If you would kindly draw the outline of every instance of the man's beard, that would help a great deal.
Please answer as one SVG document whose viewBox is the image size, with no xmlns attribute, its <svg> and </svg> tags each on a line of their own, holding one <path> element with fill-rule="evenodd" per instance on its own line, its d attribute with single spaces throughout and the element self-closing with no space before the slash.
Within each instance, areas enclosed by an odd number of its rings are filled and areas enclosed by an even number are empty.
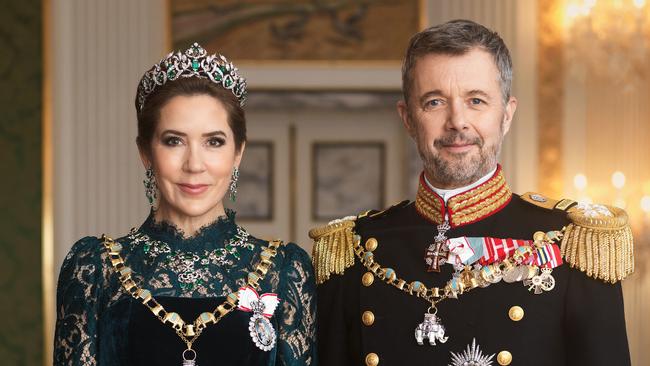
<svg viewBox="0 0 650 366">
<path fill-rule="evenodd" d="M 456 188 L 468 185 L 476 181 L 485 175 L 491 170 L 495 168 L 503 139 L 503 133 L 501 133 L 499 138 L 494 145 L 486 146 L 484 140 L 477 136 L 472 138 L 461 132 L 455 131 L 451 131 L 434 141 L 434 145 L 439 151 L 452 144 L 472 144 L 478 147 L 479 153 L 466 158 L 471 152 L 456 153 L 449 154 L 450 158 L 443 158 L 440 153 L 433 153 L 427 148 L 419 148 L 419 152 L 423 162 L 424 167 L 427 177 L 433 180 L 432 184 L 442 186 L 439 188 Z"/>
</svg>

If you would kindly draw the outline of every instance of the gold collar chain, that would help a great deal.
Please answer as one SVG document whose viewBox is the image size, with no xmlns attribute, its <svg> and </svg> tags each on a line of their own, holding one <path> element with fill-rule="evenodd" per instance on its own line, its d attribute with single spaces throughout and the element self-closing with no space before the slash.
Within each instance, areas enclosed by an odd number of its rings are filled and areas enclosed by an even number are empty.
<svg viewBox="0 0 650 366">
<path fill-rule="evenodd" d="M 184 360 L 186 351 L 192 353 L 196 358 L 196 352 L 192 349 L 192 345 L 198 338 L 206 327 L 211 324 L 216 324 L 226 315 L 236 308 L 238 300 L 238 293 L 232 293 L 228 294 L 225 301 L 219 305 L 211 312 L 203 312 L 189 325 L 177 312 L 168 312 L 152 295 L 150 290 L 139 287 L 132 278 L 132 269 L 126 265 L 120 254 L 122 248 L 121 244 L 102 234 L 103 243 L 108 255 L 114 272 L 118 275 L 123 289 L 134 298 L 141 301 L 163 324 L 169 324 L 188 347 L 183 354 Z M 277 253 L 277 249 L 282 245 L 282 241 L 276 240 L 270 242 L 268 246 L 262 250 L 259 261 L 254 270 L 247 274 L 247 284 L 257 290 L 261 289 L 258 281 L 262 281 L 272 264 L 272 260 Z"/>
<path fill-rule="evenodd" d="M 536 294 L 552 290 L 555 285 L 555 281 L 551 274 L 552 268 L 541 268 L 542 273 L 538 276 L 539 266 L 522 263 L 534 252 L 532 247 L 520 247 L 523 251 L 518 251 L 511 257 L 500 262 L 491 264 L 478 268 L 467 266 L 457 275 L 453 275 L 444 288 L 435 287 L 427 288 L 421 281 L 413 281 L 409 283 L 398 277 L 395 271 L 391 268 L 382 267 L 375 259 L 373 252 L 378 246 L 377 240 L 372 237 L 366 240 L 365 248 L 360 245 L 361 239 L 360 235 L 354 235 L 353 242 L 353 249 L 362 264 L 372 275 L 410 295 L 422 298 L 431 304 L 424 315 L 424 321 L 416 326 L 414 335 L 417 343 L 421 346 L 427 337 L 431 345 L 435 346 L 437 341 L 444 344 L 450 337 L 445 336 L 445 329 L 441 322 L 441 318 L 437 316 L 437 304 L 448 298 L 454 298 L 477 287 L 485 287 L 501 281 L 510 282 L 524 281 L 524 285 L 529 287 Z M 431 329 L 438 329 L 434 333 Z"/>
<path fill-rule="evenodd" d="M 460 272 L 459 276 L 452 278 L 443 288 L 437 287 L 428 288 L 420 281 L 408 282 L 398 277 L 394 269 L 381 266 L 376 260 L 373 251 L 378 247 L 378 241 L 372 237 L 365 241 L 365 249 L 360 243 L 362 238 L 358 235 L 354 235 L 354 252 L 364 267 L 374 275 L 386 283 L 410 295 L 419 297 L 430 303 L 433 307 L 440 302 L 448 298 L 456 298 L 460 295 L 478 287 L 484 288 L 503 280 L 509 283 L 523 281 L 525 283 L 538 276 L 539 272 L 539 266 L 527 264 L 519 264 L 521 253 L 497 263 L 487 265 L 480 268 L 474 268 L 467 266 Z M 546 292 L 553 288 L 545 287 Z M 534 293 L 538 293 L 536 287 Z"/>
</svg>

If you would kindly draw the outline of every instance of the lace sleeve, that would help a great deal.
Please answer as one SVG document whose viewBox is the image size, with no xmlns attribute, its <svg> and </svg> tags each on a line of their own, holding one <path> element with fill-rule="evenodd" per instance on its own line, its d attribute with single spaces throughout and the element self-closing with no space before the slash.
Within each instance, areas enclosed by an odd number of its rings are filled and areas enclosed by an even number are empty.
<svg viewBox="0 0 650 366">
<path fill-rule="evenodd" d="M 290 243 L 285 247 L 286 255 L 280 275 L 281 279 L 279 291 L 279 296 L 281 300 L 280 307 L 282 314 L 279 324 L 278 353 L 277 365 L 295 366 L 300 365 L 316 365 L 316 306 L 314 274 L 310 258 L 306 252 L 295 244 Z"/>
<path fill-rule="evenodd" d="M 97 365 L 97 324 L 98 314 L 97 309 L 100 281 L 102 277 L 100 248 L 99 239 L 92 237 L 87 237 L 78 241 L 73 247 L 64 260 L 59 277 L 57 289 L 57 315 L 54 350 L 54 366 L 65 365 L 71 366 L 84 365 Z"/>
</svg>

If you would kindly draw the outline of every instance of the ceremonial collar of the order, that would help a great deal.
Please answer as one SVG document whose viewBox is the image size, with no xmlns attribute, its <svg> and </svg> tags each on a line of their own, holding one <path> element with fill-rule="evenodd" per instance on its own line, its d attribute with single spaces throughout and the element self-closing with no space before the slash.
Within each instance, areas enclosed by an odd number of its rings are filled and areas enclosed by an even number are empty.
<svg viewBox="0 0 650 366">
<path fill-rule="evenodd" d="M 450 227 L 455 227 L 477 222 L 497 212 L 507 205 L 511 199 L 512 193 L 502 172 L 502 168 L 499 164 L 492 177 L 478 186 L 449 198 L 446 206 L 443 199 L 429 187 L 425 180 L 424 172 L 421 174 L 415 204 L 417 212 L 426 219 L 436 224 L 444 222 L 447 214 Z"/>
</svg>

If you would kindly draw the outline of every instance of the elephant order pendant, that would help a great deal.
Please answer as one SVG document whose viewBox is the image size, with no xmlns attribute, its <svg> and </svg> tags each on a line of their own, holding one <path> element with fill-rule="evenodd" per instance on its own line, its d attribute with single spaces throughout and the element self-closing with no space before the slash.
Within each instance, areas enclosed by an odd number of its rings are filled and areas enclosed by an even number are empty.
<svg viewBox="0 0 650 366">
<path fill-rule="evenodd" d="M 425 339 L 428 339 L 430 345 L 435 346 L 437 341 L 441 343 L 445 343 L 448 339 L 445 335 L 445 329 L 439 322 L 440 319 L 434 314 L 426 313 L 424 315 L 424 321 L 417 326 L 415 330 L 415 338 L 418 344 L 419 345 L 423 345 Z"/>
</svg>

